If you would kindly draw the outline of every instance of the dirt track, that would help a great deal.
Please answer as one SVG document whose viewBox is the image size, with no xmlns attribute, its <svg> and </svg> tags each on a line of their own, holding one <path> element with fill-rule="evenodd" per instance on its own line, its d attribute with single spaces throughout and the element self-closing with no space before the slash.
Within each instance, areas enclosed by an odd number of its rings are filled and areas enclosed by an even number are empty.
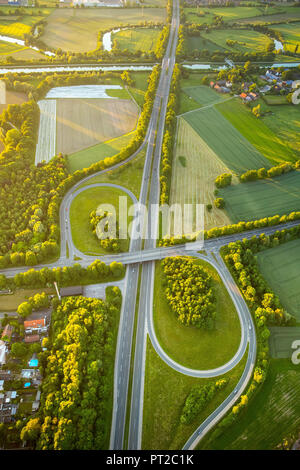
<svg viewBox="0 0 300 470">
<path fill-rule="evenodd" d="M 111 139 L 127 133 L 135 128 L 138 116 L 138 110 L 135 104 L 131 100 L 117 99 L 59 99 L 57 102 L 57 142 L 56 151 L 65 154 L 70 154 L 91 146 Z"/>
</svg>

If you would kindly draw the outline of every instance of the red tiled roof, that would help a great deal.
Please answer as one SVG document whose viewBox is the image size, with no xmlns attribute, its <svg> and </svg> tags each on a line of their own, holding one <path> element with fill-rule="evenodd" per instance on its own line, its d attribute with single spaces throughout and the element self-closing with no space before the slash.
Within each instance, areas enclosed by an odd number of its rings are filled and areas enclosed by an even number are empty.
<svg viewBox="0 0 300 470">
<path fill-rule="evenodd" d="M 45 318 L 41 318 L 43 319 L 39 319 L 28 321 L 24 321 L 24 328 L 34 328 L 41 327 L 45 326 Z"/>
<path fill-rule="evenodd" d="M 25 340 L 24 338 L 25 343 L 31 343 L 39 341 L 40 339 L 39 335 L 31 335 L 29 336 L 25 336 Z"/>
</svg>

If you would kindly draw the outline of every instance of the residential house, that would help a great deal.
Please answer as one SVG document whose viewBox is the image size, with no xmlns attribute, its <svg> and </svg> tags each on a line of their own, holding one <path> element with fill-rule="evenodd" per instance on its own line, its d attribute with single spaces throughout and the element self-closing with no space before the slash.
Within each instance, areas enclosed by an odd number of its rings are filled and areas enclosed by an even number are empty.
<svg viewBox="0 0 300 470">
<path fill-rule="evenodd" d="M 38 335 L 26 335 L 24 339 L 24 342 L 29 344 L 33 343 L 41 341 L 40 340 L 40 336 Z"/>
<path fill-rule="evenodd" d="M 9 423 L 13 421 L 17 412 L 18 406 L 18 404 L 4 403 L 0 405 L 0 423 Z"/>
<path fill-rule="evenodd" d="M 31 320 L 24 321 L 25 334 L 26 336 L 31 335 L 37 335 L 43 333 L 47 333 L 48 329 L 47 322 L 47 318 L 45 315 L 44 317 Z M 26 342 L 33 342 L 35 341 L 30 341 L 30 340 Z"/>
</svg>

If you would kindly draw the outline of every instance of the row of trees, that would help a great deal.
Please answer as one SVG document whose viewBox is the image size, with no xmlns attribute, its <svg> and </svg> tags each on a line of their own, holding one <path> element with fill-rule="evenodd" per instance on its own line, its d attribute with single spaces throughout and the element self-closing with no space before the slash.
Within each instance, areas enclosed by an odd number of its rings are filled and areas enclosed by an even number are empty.
<svg viewBox="0 0 300 470">
<path fill-rule="evenodd" d="M 212 399 L 216 393 L 227 385 L 228 381 L 227 379 L 221 379 L 213 383 L 209 383 L 201 386 L 197 386 L 193 387 L 186 399 L 182 413 L 180 417 L 180 422 L 183 424 L 189 424 L 193 422 L 197 416 L 207 405 Z"/>
<path fill-rule="evenodd" d="M 272 178 L 295 170 L 300 169 L 300 159 L 294 163 L 288 162 L 284 162 L 278 165 L 274 166 L 269 169 L 261 168 L 257 170 L 249 170 L 240 176 L 240 181 L 243 183 L 251 181 L 255 181 L 261 179 Z"/>
<path fill-rule="evenodd" d="M 177 257 L 173 258 L 166 258 L 162 263 L 165 279 L 165 293 L 169 304 L 173 311 L 177 316 L 179 322 L 185 325 L 191 325 L 200 328 L 213 329 L 215 325 L 216 311 L 216 300 L 213 288 L 213 282 L 211 276 L 198 264 L 193 260 L 182 257 Z"/>
<path fill-rule="evenodd" d="M 291 212 L 290 214 L 282 215 L 283 216 L 276 215 L 252 221 L 244 222 L 246 221 L 240 221 L 239 223 L 225 226 L 221 227 L 216 227 L 209 230 L 208 231 L 204 230 L 204 239 L 216 238 L 237 233 L 240 233 L 256 229 L 278 225 L 298 220 L 300 219 L 300 212 Z M 197 234 L 194 237 L 190 238 L 185 237 L 181 238 L 165 238 L 159 241 L 159 246 L 171 246 L 188 242 L 195 241 Z"/>
<path fill-rule="evenodd" d="M 25 287 L 52 287 L 54 282 L 57 282 L 59 286 L 69 286 L 73 285 L 95 283 L 112 281 L 123 277 L 125 273 L 125 268 L 123 264 L 118 262 L 112 262 L 109 266 L 100 260 L 96 260 L 86 268 L 82 267 L 79 263 L 69 266 L 53 268 L 46 267 L 39 270 L 31 269 L 22 273 L 18 273 L 12 278 L 8 278 L 2 274 L 0 276 L 0 287 L 3 288 L 12 288 L 10 289 Z"/>
<path fill-rule="evenodd" d="M 106 448 L 110 427 L 110 413 L 113 387 L 112 374 L 113 361 L 116 339 L 115 334 L 121 302 L 121 293 L 117 287 L 108 288 L 106 302 L 96 299 L 78 298 L 70 297 L 55 309 L 52 314 L 51 334 L 46 350 L 39 355 L 43 380 L 42 385 L 41 406 L 37 417 L 28 421 L 21 431 L 21 439 L 35 443 L 37 449 L 46 450 L 98 450 Z"/>
<path fill-rule="evenodd" d="M 176 63 L 173 72 L 168 103 L 165 124 L 165 129 L 162 147 L 161 167 L 160 186 L 160 201 L 161 205 L 168 204 L 169 200 L 170 184 L 173 155 L 174 142 L 176 125 L 176 116 L 179 104 L 179 91 L 181 72 L 180 67 Z"/>
</svg>

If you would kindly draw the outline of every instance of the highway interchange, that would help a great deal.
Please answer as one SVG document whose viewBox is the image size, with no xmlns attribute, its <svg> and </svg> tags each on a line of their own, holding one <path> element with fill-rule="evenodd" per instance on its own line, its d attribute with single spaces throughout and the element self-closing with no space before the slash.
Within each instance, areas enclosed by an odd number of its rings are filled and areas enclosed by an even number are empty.
<svg viewBox="0 0 300 470">
<path fill-rule="evenodd" d="M 35 269 L 73 265 L 75 256 L 82 266 L 87 266 L 100 256 L 83 254 L 73 244 L 70 222 L 70 208 L 73 200 L 81 192 L 91 187 L 100 186 L 116 187 L 123 190 L 137 206 L 133 222 L 129 253 L 101 256 L 101 260 L 108 264 L 114 261 L 119 261 L 127 265 L 125 279 L 122 285 L 123 297 L 115 362 L 114 385 L 114 400 L 110 444 L 110 448 L 116 450 L 126 448 L 131 450 L 142 449 L 142 439 L 144 383 L 147 334 L 159 356 L 171 367 L 181 373 L 196 377 L 214 377 L 224 374 L 236 366 L 248 350 L 247 363 L 237 386 L 225 400 L 195 431 L 185 444 L 183 449 L 194 449 L 201 439 L 221 418 L 239 398 L 251 378 L 256 358 L 256 340 L 255 329 L 249 309 L 219 253 L 221 247 L 231 242 L 263 233 L 268 234 L 300 224 L 296 221 L 276 227 L 270 227 L 213 239 L 205 240 L 203 249 L 207 254 L 199 253 L 189 244 L 163 248 L 156 248 L 156 240 L 158 213 L 150 213 L 146 219 L 137 202 L 148 207 L 159 203 L 160 184 L 159 180 L 160 162 L 166 112 L 172 75 L 174 70 L 179 23 L 179 0 L 174 0 L 169 42 L 162 64 L 161 73 L 150 121 L 145 139 L 141 147 L 124 162 L 85 178 L 73 186 L 63 199 L 60 210 L 61 244 L 61 253 L 58 262 L 36 266 Z M 218 272 L 235 305 L 241 323 L 241 342 L 233 358 L 226 364 L 216 369 L 203 371 L 188 369 L 173 361 L 162 349 L 157 339 L 153 324 L 153 298 L 155 261 L 170 256 L 197 256 L 210 263 Z M 109 184 L 88 184 L 90 179 L 134 159 L 143 147 L 147 148 L 139 201 L 135 197 L 131 192 L 121 186 Z M 30 268 L 21 267 L 1 271 L 7 276 L 11 277 Z M 103 286 L 87 288 L 87 293 L 96 297 L 103 294 Z M 130 378 L 133 345 L 134 349 L 131 397 L 128 393 Z M 136 308 L 137 320 L 135 343 L 133 343 Z M 138 304 L 137 299 L 140 265 L 141 271 L 139 298 Z M 147 230 L 148 235 L 143 243 L 143 230 Z M 128 426 L 127 442 L 125 442 L 126 422 Z"/>
</svg>

